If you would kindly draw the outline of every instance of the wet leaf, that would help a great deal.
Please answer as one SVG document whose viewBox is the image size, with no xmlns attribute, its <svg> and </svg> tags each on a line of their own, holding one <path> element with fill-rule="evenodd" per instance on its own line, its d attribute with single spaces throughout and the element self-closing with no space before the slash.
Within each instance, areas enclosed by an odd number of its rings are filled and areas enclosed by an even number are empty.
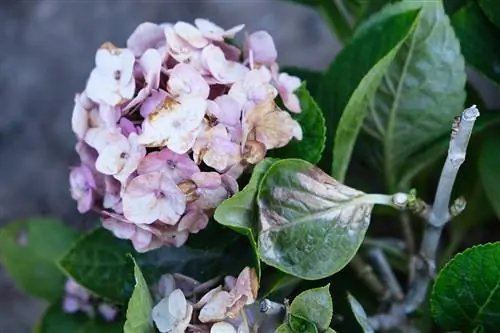
<svg viewBox="0 0 500 333">
<path fill-rule="evenodd" d="M 259 240 L 259 253 L 262 261 L 289 274 L 305 279 L 320 279 L 336 273 L 347 264 L 359 248 L 367 230 L 373 205 L 366 202 L 367 195 L 337 182 L 312 164 L 300 160 L 290 159 L 279 161 L 272 165 L 262 180 L 258 195 L 260 225 Z"/>
</svg>

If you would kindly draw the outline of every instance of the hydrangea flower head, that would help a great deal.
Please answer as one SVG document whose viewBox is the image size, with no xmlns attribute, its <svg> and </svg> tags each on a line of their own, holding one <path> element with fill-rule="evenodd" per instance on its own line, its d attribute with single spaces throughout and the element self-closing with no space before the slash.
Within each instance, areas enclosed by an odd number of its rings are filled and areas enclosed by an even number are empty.
<svg viewBox="0 0 500 333">
<path fill-rule="evenodd" d="M 285 146 L 291 140 L 302 139 L 302 129 L 289 113 L 300 113 L 300 104 L 295 92 L 300 85 L 300 79 L 278 71 L 276 47 L 271 36 L 265 30 L 247 34 L 244 51 L 227 41 L 245 28 L 243 24 L 226 29 L 204 18 L 199 18 L 194 21 L 157 24 L 150 22 L 140 23 L 122 47 L 106 41 L 95 53 L 95 67 L 90 73 L 84 90 L 75 96 L 71 125 L 78 141 L 76 147 L 82 163 L 70 171 L 71 196 L 78 202 L 78 210 L 83 213 L 92 210 L 100 213 L 103 226 L 117 237 L 130 240 L 138 252 L 145 252 L 164 246 L 181 246 L 187 241 L 189 234 L 201 232 L 209 223 L 217 206 L 238 191 L 238 177 L 264 158 L 269 150 Z M 226 292 L 234 301 L 230 306 L 236 310 L 253 298 L 248 291 Z M 180 330 L 189 311 L 188 307 L 176 310 L 173 321 L 161 324 L 171 330 L 174 322 Z M 285 107 L 278 108 L 278 95 Z"/>
</svg>

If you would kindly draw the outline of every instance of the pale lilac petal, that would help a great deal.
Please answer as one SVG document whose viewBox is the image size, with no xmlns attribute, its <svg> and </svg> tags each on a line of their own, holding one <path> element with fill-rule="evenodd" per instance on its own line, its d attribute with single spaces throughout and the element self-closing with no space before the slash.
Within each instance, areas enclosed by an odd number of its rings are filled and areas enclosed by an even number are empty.
<svg viewBox="0 0 500 333">
<path fill-rule="evenodd" d="M 226 125 L 232 126 L 236 126 L 240 123 L 241 115 L 241 109 L 238 102 L 235 99 L 228 95 L 223 95 L 218 97 L 213 101 L 209 101 L 208 108 L 208 112 L 215 116 L 218 121 Z"/>
<path fill-rule="evenodd" d="M 63 306 L 62 304 L 63 310 L 64 312 L 69 313 L 75 313 L 80 310 L 80 301 L 76 298 L 70 296 L 66 296 L 63 300 Z"/>
<path fill-rule="evenodd" d="M 253 57 L 254 62 L 260 64 L 270 65 L 276 61 L 277 57 L 277 51 L 273 40 L 271 36 L 265 31 L 258 31 L 253 33 L 248 36 L 246 42 L 246 46 L 247 52 L 251 52 Z"/>
<path fill-rule="evenodd" d="M 228 308 L 231 302 L 231 297 L 229 293 L 225 291 L 219 291 L 207 302 L 200 311 L 198 319 L 203 323 L 216 322 L 224 320 L 226 317 L 227 308 Z"/>
<path fill-rule="evenodd" d="M 159 25 L 149 22 L 144 22 L 139 25 L 134 31 L 128 39 L 126 44 L 128 49 L 132 51 L 135 57 L 141 57 L 145 53 L 147 49 L 158 49 L 165 45 L 166 41 L 163 29 Z"/>
<path fill-rule="evenodd" d="M 113 306 L 108 304 L 102 303 L 98 305 L 98 311 L 104 319 L 104 320 L 109 322 L 113 321 L 116 317 L 118 313 L 118 309 Z"/>
<path fill-rule="evenodd" d="M 157 172 L 137 176 L 128 184 L 123 195 L 123 208 L 125 217 L 134 223 L 145 224 L 151 224 L 158 220 L 171 225 L 176 224 L 180 217 L 184 212 L 186 204 L 186 200 L 185 196 L 176 185 L 172 179 Z"/>
<path fill-rule="evenodd" d="M 237 333 L 237 332 L 234 326 L 227 322 L 221 321 L 222 322 L 218 322 L 213 325 L 210 330 L 210 333 Z"/>
<path fill-rule="evenodd" d="M 85 108 L 81 103 L 81 94 L 76 94 L 74 101 L 75 104 L 73 110 L 71 122 L 73 131 L 79 139 L 83 139 L 88 128 L 88 121 L 89 123 L 88 116 L 89 118 L 88 112 Z"/>
<path fill-rule="evenodd" d="M 223 52 L 225 56 L 225 57 L 228 61 L 232 61 L 236 62 L 240 61 L 241 53 L 241 52 L 240 48 L 230 44 L 222 42 L 214 42 L 214 45 L 220 48 Z"/>
<path fill-rule="evenodd" d="M 92 208 L 94 200 L 94 192 L 96 185 L 92 172 L 87 166 L 81 164 L 81 166 L 73 168 L 70 173 L 70 190 L 72 198 L 78 202 L 78 210 L 80 213 L 84 213 L 88 211 Z"/>
<path fill-rule="evenodd" d="M 217 41 L 222 41 L 226 38 L 234 38 L 235 35 L 244 28 L 244 24 L 236 26 L 228 30 L 225 30 L 212 22 L 206 19 L 197 18 L 194 22 L 196 26 L 203 35 L 205 37 L 212 40 Z"/>
<path fill-rule="evenodd" d="M 205 65 L 214 79 L 223 84 L 230 84 L 242 79 L 249 70 L 248 68 L 241 64 L 237 62 L 227 60 L 222 50 L 218 47 L 214 45 L 208 45 L 203 49 L 202 54 L 202 60 Z"/>
<path fill-rule="evenodd" d="M 124 239 L 130 239 L 135 233 L 137 229 L 135 225 L 119 221 L 110 217 L 101 218 L 102 226 L 106 229 L 112 232 L 117 238 Z"/>
<path fill-rule="evenodd" d="M 199 168 L 194 161 L 185 154 L 177 154 L 167 149 L 163 149 L 162 151 L 149 153 L 141 162 L 138 168 L 138 174 L 144 174 L 154 172 L 162 172 L 167 174 L 177 183 L 183 180 L 191 178 L 192 174 L 199 172 Z"/>
<path fill-rule="evenodd" d="M 189 96 L 207 99 L 209 95 L 209 85 L 198 71 L 193 66 L 179 62 L 171 71 L 169 80 L 167 84 L 169 93 L 175 96 Z"/>
<path fill-rule="evenodd" d="M 101 104 L 99 107 L 99 114 L 106 127 L 111 128 L 115 128 L 117 127 L 117 123 L 121 116 L 121 112 L 119 108 L 110 106 L 109 105 Z"/>
<path fill-rule="evenodd" d="M 194 26 L 188 23 L 180 21 L 174 25 L 174 30 L 177 35 L 192 46 L 200 49 L 208 45 L 209 42 L 198 29 Z"/>
<path fill-rule="evenodd" d="M 128 136 L 132 133 L 138 134 L 137 133 L 137 129 L 136 127 L 129 119 L 125 118 L 121 118 L 118 124 L 119 128 L 120 128 L 123 135 L 128 138 Z"/>
<path fill-rule="evenodd" d="M 141 161 L 146 154 L 146 150 L 143 146 L 138 143 L 138 136 L 136 133 L 131 133 L 128 138 L 129 146 L 128 151 L 121 153 L 120 158 L 126 161 L 124 163 L 122 169 L 117 173 L 113 176 L 123 184 L 129 177 L 138 167 Z"/>
<path fill-rule="evenodd" d="M 154 90 L 148 98 L 144 100 L 144 102 L 141 106 L 140 113 L 142 117 L 147 118 L 149 114 L 155 110 L 158 106 L 161 103 L 167 98 L 168 94 L 166 91 L 162 90 L 157 90 L 159 91 Z"/>
<path fill-rule="evenodd" d="M 191 233 L 197 233 L 201 230 L 205 229 L 209 221 L 208 216 L 202 211 L 198 209 L 188 209 L 186 213 L 179 222 L 178 227 L 179 231 L 187 230 Z"/>
</svg>

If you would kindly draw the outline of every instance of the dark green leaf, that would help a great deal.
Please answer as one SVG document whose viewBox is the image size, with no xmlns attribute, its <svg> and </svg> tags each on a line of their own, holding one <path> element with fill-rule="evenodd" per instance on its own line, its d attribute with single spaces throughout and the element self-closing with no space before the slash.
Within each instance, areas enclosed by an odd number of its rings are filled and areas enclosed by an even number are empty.
<svg viewBox="0 0 500 333">
<path fill-rule="evenodd" d="M 257 240 L 258 215 L 257 198 L 258 187 L 265 173 L 277 159 L 270 158 L 266 158 L 255 166 L 249 183 L 239 192 L 232 197 L 226 200 L 216 208 L 214 217 L 217 222 L 232 229 L 241 234 L 247 236 L 256 254 L 256 267 L 257 273 L 260 279 L 260 260 L 258 259 Z"/>
<path fill-rule="evenodd" d="M 326 133 L 325 121 L 322 113 L 315 101 L 310 94 L 304 84 L 295 92 L 299 99 L 302 111 L 298 114 L 292 114 L 292 116 L 301 126 L 303 134 L 302 140 L 292 139 L 285 147 L 272 151 L 272 156 L 283 158 L 299 158 L 315 164 L 321 159 L 323 151 L 325 147 Z"/>
<path fill-rule="evenodd" d="M 289 325 L 291 329 L 294 333 L 318 333 L 318 329 L 313 322 L 312 322 L 305 318 L 298 315 L 290 314 L 289 319 Z"/>
<path fill-rule="evenodd" d="M 134 259 L 132 258 L 134 265 L 134 269 L 135 285 L 134 290 L 128 304 L 127 313 L 126 317 L 127 317 L 123 330 L 124 333 L 148 333 L 153 332 L 154 329 L 152 319 L 153 301 L 146 281 L 139 267 Z"/>
<path fill-rule="evenodd" d="M 333 174 L 336 179 L 343 181 L 355 142 L 367 110 L 369 98 L 373 95 L 379 84 L 381 79 L 400 47 L 412 30 L 418 17 L 418 9 L 383 18 L 371 27 L 356 35 L 337 56 L 326 72 L 318 94 L 319 104 L 325 115 L 327 127 L 327 144 L 322 165 L 326 165 L 331 159 L 330 151 L 337 121 L 340 118 L 336 131 L 333 149 Z"/>
<path fill-rule="evenodd" d="M 272 300 L 281 301 L 289 296 L 294 289 L 299 285 L 302 280 L 296 277 L 275 269 L 269 266 L 264 272 L 259 289 L 260 298 L 267 298 Z"/>
<path fill-rule="evenodd" d="M 500 27 L 500 8 L 499 4 L 497 0 L 479 0 L 479 4 L 486 14 L 489 19 L 498 27 Z"/>
<path fill-rule="evenodd" d="M 280 325 L 276 330 L 275 333 L 296 333 L 292 331 L 290 327 L 286 324 L 284 324 Z"/>
<path fill-rule="evenodd" d="M 135 284 L 132 264 L 127 255 L 133 254 L 146 279 L 150 283 L 156 283 L 161 275 L 167 273 L 182 273 L 197 279 L 203 280 L 211 278 L 220 273 L 220 266 L 221 252 L 216 250 L 212 251 L 195 249 L 184 246 L 180 248 L 167 247 L 141 254 L 136 254 L 130 242 L 118 239 L 105 229 L 99 228 L 89 233 L 79 240 L 69 252 L 60 261 L 61 266 L 73 280 L 95 294 L 119 303 L 126 303 L 131 295 Z"/>
<path fill-rule="evenodd" d="M 496 332 L 500 324 L 500 265 L 498 264 L 500 256 L 500 243 L 491 243 L 472 247 L 454 257 L 440 272 L 435 282 L 431 297 L 431 303 L 433 316 L 440 326 L 448 331 L 457 330 L 464 332 L 469 332 L 482 325 L 485 332 Z"/>
<path fill-rule="evenodd" d="M 293 301 L 290 307 L 290 314 L 302 317 L 315 324 L 319 331 L 326 330 L 330 325 L 331 320 L 333 313 L 333 304 L 329 289 L 329 285 L 319 288 L 307 290 L 298 295 Z"/>
<path fill-rule="evenodd" d="M 472 1 L 476 1 L 474 0 L 444 0 L 443 2 L 444 4 L 445 12 L 450 16 L 460 9 L 465 6 Z"/>
<path fill-rule="evenodd" d="M 399 181 L 396 177 L 406 159 L 450 131 L 450 124 L 454 117 L 460 113 L 465 100 L 465 85 L 466 77 L 464 60 L 460 52 L 460 44 L 444 11 L 442 1 L 413 0 L 405 0 L 386 7 L 359 27 L 359 33 L 375 29 L 384 17 L 421 10 L 416 26 L 411 35 L 400 49 L 386 72 L 376 93 L 368 104 L 369 109 L 363 129 L 376 140 L 372 152 L 385 176 L 390 191 L 396 190 Z"/>
<path fill-rule="evenodd" d="M 451 125 L 452 121 L 450 121 L 450 134 L 447 133 L 437 140 L 417 153 L 408 158 L 404 165 L 402 174 L 400 178 L 400 186 L 409 188 L 412 179 L 420 172 L 434 163 L 439 158 L 445 155 L 449 146 L 449 143 L 451 131 Z M 496 125 L 500 124 L 500 112 L 493 112 L 483 114 L 477 119 L 472 134 L 474 136 L 480 134 Z"/>
<path fill-rule="evenodd" d="M 489 21 L 476 3 L 471 3 L 460 10 L 452 16 L 451 22 L 460 41 L 462 52 L 468 64 L 470 65 L 497 84 L 500 84 L 500 45 L 498 42 L 498 37 L 500 30 Z"/>
<path fill-rule="evenodd" d="M 348 300 L 351 306 L 352 311 L 357 321 L 363 330 L 364 333 L 374 333 L 374 331 L 369 324 L 367 316 L 361 304 L 349 293 L 348 294 Z"/>
<path fill-rule="evenodd" d="M 487 196 L 498 217 L 500 217 L 500 149 L 499 145 L 500 141 L 500 136 L 498 132 L 486 137 L 481 150 L 479 161 L 479 171 L 483 186 Z"/>
<path fill-rule="evenodd" d="M 121 322 L 114 322 L 110 323 L 102 321 L 88 321 L 82 329 L 77 332 L 80 333 L 123 333 L 123 323 Z"/>
<path fill-rule="evenodd" d="M 294 276 L 311 280 L 323 278 L 335 273 L 344 267 L 356 253 L 363 239 L 369 224 L 373 204 L 367 202 L 367 195 L 339 183 L 311 164 L 301 160 L 289 159 L 279 161 L 272 165 L 262 180 L 258 195 L 258 202 L 260 214 L 259 254 L 261 259 L 267 264 Z"/>
<path fill-rule="evenodd" d="M 78 236 L 78 232 L 54 220 L 39 218 L 35 218 L 11 223 L 0 230 L 0 257 L 3 265 L 16 284 L 27 294 L 50 301 L 55 301 L 63 295 L 66 278 L 57 266 L 56 262 L 70 247 L 72 243 Z"/>
<path fill-rule="evenodd" d="M 89 322 L 89 318 L 85 315 L 81 313 L 71 314 L 63 312 L 61 303 L 57 302 L 49 306 L 49 307 L 43 315 L 35 330 L 36 333 L 81 333 L 83 329 Z"/>
</svg>

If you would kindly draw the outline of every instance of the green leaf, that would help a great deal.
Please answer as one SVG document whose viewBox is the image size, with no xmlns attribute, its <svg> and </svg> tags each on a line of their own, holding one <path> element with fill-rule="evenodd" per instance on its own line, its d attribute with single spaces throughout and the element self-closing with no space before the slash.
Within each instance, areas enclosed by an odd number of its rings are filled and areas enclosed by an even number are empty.
<svg viewBox="0 0 500 333">
<path fill-rule="evenodd" d="M 478 0 L 479 4 L 490 20 L 498 27 L 500 27 L 500 8 L 499 4 L 497 0 Z"/>
<path fill-rule="evenodd" d="M 192 277 L 196 279 L 205 280 L 213 277 L 220 273 L 220 260 L 223 252 L 216 250 L 207 250 L 193 249 L 186 246 L 179 248 L 167 247 L 141 254 L 137 254 L 129 241 L 120 240 L 107 230 L 100 228 L 87 234 L 77 242 L 65 255 L 60 261 L 60 265 L 73 280 L 95 294 L 121 304 L 126 303 L 132 294 L 135 282 L 132 266 L 127 254 L 133 254 L 146 279 L 150 283 L 156 283 L 161 275 L 167 273 L 181 273 Z"/>
<path fill-rule="evenodd" d="M 328 153 L 335 130 L 336 119 L 341 118 L 336 130 L 333 148 L 333 157 L 332 174 L 338 181 L 343 181 L 351 156 L 354 145 L 367 111 L 369 98 L 373 95 L 386 71 L 399 48 L 409 35 L 414 27 L 420 11 L 414 10 L 383 18 L 371 27 L 357 34 L 337 56 L 326 72 L 318 94 L 319 104 L 325 113 L 327 128 L 327 145 L 323 165 L 327 164 L 331 157 Z"/>
<path fill-rule="evenodd" d="M 285 298 L 287 298 L 300 283 L 302 280 L 296 277 L 275 269 L 269 266 L 264 272 L 262 279 L 260 283 L 259 292 L 260 298 L 266 298 L 282 302 L 281 301 Z"/>
<path fill-rule="evenodd" d="M 367 203 L 365 194 L 337 182 L 312 164 L 301 160 L 290 159 L 279 161 L 273 164 L 264 176 L 259 189 L 258 200 L 260 215 L 259 251 L 260 257 L 265 263 L 291 275 L 310 280 L 324 278 L 337 272 L 347 264 L 359 248 L 368 227 L 373 204 Z"/>
<path fill-rule="evenodd" d="M 151 316 L 153 307 L 153 301 L 146 281 L 139 267 L 134 259 L 132 258 L 134 265 L 134 275 L 136 283 L 131 297 L 128 304 L 126 320 L 123 330 L 124 333 L 148 333 L 153 332 L 154 329 Z"/>
<path fill-rule="evenodd" d="M 82 313 L 70 314 L 66 313 L 62 310 L 62 306 L 60 302 L 56 302 L 48 307 L 48 308 L 40 320 L 35 331 L 37 333 L 81 333 L 86 324 L 88 323 L 89 319 L 87 316 Z"/>
<path fill-rule="evenodd" d="M 496 242 L 472 247 L 457 255 L 441 270 L 435 282 L 431 297 L 431 305 L 433 317 L 441 327 L 448 331 L 457 330 L 464 332 L 469 332 L 482 325 L 485 332 L 496 332 L 500 324 L 500 267 L 498 258 L 500 257 L 500 243 Z"/>
<path fill-rule="evenodd" d="M 375 29 L 383 17 L 399 15 L 421 9 L 415 29 L 399 50 L 385 74 L 375 95 L 370 95 L 369 110 L 363 128 L 375 141 L 372 151 L 377 164 L 384 173 L 388 187 L 392 191 L 396 190 L 399 181 L 396 177 L 406 159 L 410 156 L 450 131 L 450 124 L 454 117 L 462 110 L 466 95 L 465 88 L 466 77 L 464 60 L 460 52 L 460 44 L 444 11 L 442 1 L 414 0 L 405 0 L 385 8 L 359 27 L 359 33 Z"/>
<path fill-rule="evenodd" d="M 283 324 L 281 325 L 276 329 L 275 333 L 296 333 L 292 331 L 287 324 Z"/>
<path fill-rule="evenodd" d="M 289 325 L 291 329 L 294 333 L 318 333 L 318 329 L 315 325 L 314 323 L 307 319 L 298 315 L 290 314 L 289 319 Z"/>
<path fill-rule="evenodd" d="M 315 164 L 321 159 L 323 151 L 325 147 L 326 133 L 325 121 L 322 113 L 318 106 L 303 83 L 295 92 L 300 102 L 302 112 L 298 114 L 292 114 L 292 118 L 296 120 L 301 126 L 303 134 L 302 140 L 293 139 L 284 147 L 272 151 L 272 156 L 283 158 L 299 158 Z"/>
<path fill-rule="evenodd" d="M 257 240 L 258 209 L 256 200 L 258 187 L 265 173 L 277 159 L 270 158 L 266 158 L 255 166 L 249 183 L 239 192 L 219 205 L 216 209 L 214 217 L 217 222 L 232 229 L 241 234 L 248 237 L 250 243 L 256 254 L 256 268 L 258 277 L 260 278 L 260 260 L 258 259 Z"/>
<path fill-rule="evenodd" d="M 353 313 L 357 321 L 363 330 L 364 333 L 374 333 L 374 331 L 369 324 L 367 315 L 361 304 L 349 293 L 348 293 L 347 297 Z"/>
<path fill-rule="evenodd" d="M 412 179 L 420 172 L 434 163 L 439 158 L 445 155 L 449 146 L 450 135 L 451 131 L 451 125 L 450 128 L 450 132 L 442 136 L 434 142 L 417 153 L 408 158 L 403 167 L 399 183 L 404 188 L 409 188 Z M 500 124 L 500 112 L 494 112 L 481 114 L 481 117 L 477 119 L 472 132 L 473 137 L 499 124 Z"/>
<path fill-rule="evenodd" d="M 62 296 L 66 279 L 64 275 L 57 266 L 56 261 L 67 251 L 71 244 L 78 236 L 78 232 L 55 220 L 40 218 L 35 218 L 11 223 L 0 230 L 0 258 L 3 265 L 16 284 L 29 295 L 47 300 L 51 302 L 56 300 Z"/>
<path fill-rule="evenodd" d="M 123 322 L 114 322 L 110 323 L 102 321 L 88 321 L 82 329 L 77 332 L 80 333 L 123 333 Z"/>
<path fill-rule="evenodd" d="M 490 79 L 497 84 L 500 84 L 500 45 L 497 40 L 500 30 L 489 21 L 476 3 L 471 3 L 460 10 L 452 16 L 451 22 L 460 41 L 462 52 L 468 64 L 469 64 L 482 74 Z"/>
<path fill-rule="evenodd" d="M 486 194 L 497 216 L 500 217 L 500 148 L 499 150 L 500 137 L 499 133 L 491 133 L 493 134 L 486 137 L 480 152 L 479 163 L 479 168 L 480 176 Z"/>
<path fill-rule="evenodd" d="M 331 296 L 329 290 L 329 285 L 319 288 L 307 290 L 295 297 L 290 307 L 290 313 L 293 315 L 299 316 L 308 320 L 315 324 L 320 331 L 326 330 L 330 325 L 331 319 L 333 315 L 333 305 Z"/>
</svg>

